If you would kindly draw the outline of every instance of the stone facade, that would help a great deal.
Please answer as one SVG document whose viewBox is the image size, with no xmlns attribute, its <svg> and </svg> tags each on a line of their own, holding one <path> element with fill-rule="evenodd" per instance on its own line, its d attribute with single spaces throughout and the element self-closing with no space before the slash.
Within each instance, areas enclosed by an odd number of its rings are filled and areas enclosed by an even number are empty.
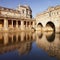
<svg viewBox="0 0 60 60">
<path fill-rule="evenodd" d="M 17 8 L 18 12 L 19 10 L 21 14 L 21 17 L 28 18 L 32 18 L 32 11 L 30 7 L 26 5 L 22 6 L 23 5 L 19 5 Z"/>
<path fill-rule="evenodd" d="M 4 7 L 0 7 L 0 30 L 3 31 L 12 31 L 16 30 L 17 31 L 26 30 L 30 31 L 28 30 L 32 30 L 32 28 L 36 27 L 34 26 L 35 24 L 35 19 L 32 18 L 32 11 L 30 7 L 26 5 L 20 5 L 16 8 L 18 9 L 13 10 L 15 9 L 6 8 Z"/>
<path fill-rule="evenodd" d="M 25 5 L 19 5 L 15 10 L 13 9 L 2 7 L 0 7 L 0 31 L 25 31 L 23 30 L 28 31 L 30 31 L 34 29 L 36 30 L 47 31 L 51 31 L 60 32 L 59 28 L 60 30 L 60 22 L 59 24 L 60 20 L 60 6 L 52 7 L 50 7 L 45 11 L 41 13 L 36 15 L 35 19 L 32 18 L 32 10 L 29 6 Z"/>
<path fill-rule="evenodd" d="M 41 13 L 36 15 L 36 30 L 41 30 L 42 29 L 44 31 L 48 30 L 52 30 L 55 29 L 55 32 L 60 32 L 60 6 L 55 6 L 57 7 L 50 7 L 45 11 Z M 40 26 L 42 28 L 39 28 L 39 24 Z M 47 27 L 48 27 L 48 28 L 47 29 Z M 52 27 L 52 28 L 51 29 L 51 27 Z"/>
</svg>

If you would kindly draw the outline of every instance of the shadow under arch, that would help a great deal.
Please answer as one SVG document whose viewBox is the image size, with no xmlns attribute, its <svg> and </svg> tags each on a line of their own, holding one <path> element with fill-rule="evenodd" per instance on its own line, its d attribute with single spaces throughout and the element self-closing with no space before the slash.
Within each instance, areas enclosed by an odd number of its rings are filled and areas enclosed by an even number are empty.
<svg viewBox="0 0 60 60">
<path fill-rule="evenodd" d="M 49 21 L 48 23 L 47 21 L 46 27 L 48 27 L 52 28 L 54 33 L 55 31 L 55 26 L 53 22 Z M 50 28 L 48 28 L 48 29 L 49 29 Z"/>
<path fill-rule="evenodd" d="M 41 24 L 40 21 L 37 25 L 38 30 L 40 31 L 44 30 L 42 29 L 43 27 L 42 22 Z"/>
<path fill-rule="evenodd" d="M 39 22 L 37 26 L 43 27 L 42 23 Z"/>
<path fill-rule="evenodd" d="M 55 39 L 55 33 L 53 32 L 52 34 L 48 34 L 47 32 L 46 38 L 48 42 L 53 42 Z"/>
</svg>

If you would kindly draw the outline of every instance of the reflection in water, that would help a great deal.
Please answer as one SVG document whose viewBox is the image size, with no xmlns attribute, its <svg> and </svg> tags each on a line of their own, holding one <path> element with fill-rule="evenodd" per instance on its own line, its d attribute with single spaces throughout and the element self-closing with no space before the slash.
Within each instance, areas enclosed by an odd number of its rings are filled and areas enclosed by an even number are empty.
<svg viewBox="0 0 60 60">
<path fill-rule="evenodd" d="M 46 35 L 46 37 L 49 42 L 53 42 L 55 39 L 55 33 L 51 32 L 48 32 Z"/>
<path fill-rule="evenodd" d="M 53 56 L 58 58 L 59 59 L 60 59 L 59 55 L 60 57 L 60 42 L 59 37 L 60 39 L 60 34 L 56 34 L 52 32 L 45 33 L 37 32 L 33 33 L 31 32 L 27 33 L 29 32 L 21 32 L 19 33 L 0 33 L 0 54 L 4 54 L 8 52 L 10 52 L 16 50 L 18 51 L 19 56 L 26 55 L 27 55 L 31 54 L 30 56 L 32 56 L 32 53 L 32 52 L 37 53 L 35 52 L 39 53 L 39 56 L 40 56 L 41 56 L 41 52 L 42 53 L 40 49 L 41 49 L 47 53 L 48 53 L 49 56 Z M 38 59 L 38 54 L 33 54 L 35 56 L 36 56 Z M 34 46 L 34 42 L 36 42 L 35 44 Z M 40 57 L 39 57 L 39 60 L 40 60 Z M 47 59 L 49 60 L 51 58 Z M 34 58 L 34 60 L 35 60 L 35 59 Z"/>
<path fill-rule="evenodd" d="M 38 46 L 40 48 L 41 48 L 48 53 L 49 56 L 53 56 L 58 58 L 60 60 L 60 56 L 59 58 L 60 54 L 60 39 L 59 38 L 60 34 L 50 33 L 51 32 L 43 34 L 44 35 L 41 39 L 43 40 L 38 40 L 40 39 L 36 40 L 37 47 Z M 51 44 L 51 42 L 52 42 L 52 43 Z"/>
<path fill-rule="evenodd" d="M 18 48 L 18 53 L 19 51 L 20 55 L 27 54 L 30 52 L 32 46 L 32 42 L 28 42 L 21 44 L 21 46 L 22 47 Z"/>
<path fill-rule="evenodd" d="M 26 33 L 22 32 L 20 33 L 0 33 L 0 53 L 2 53 L 14 50 L 15 49 L 19 49 L 17 50 L 21 53 L 19 54 L 27 53 L 27 51 L 31 50 L 32 41 L 34 41 L 34 35 L 30 32 L 31 33 Z M 33 36 L 32 37 L 32 35 L 33 35 Z"/>
<path fill-rule="evenodd" d="M 38 32 L 37 33 L 38 37 L 41 38 L 42 38 L 43 34 L 44 33 Z"/>
</svg>

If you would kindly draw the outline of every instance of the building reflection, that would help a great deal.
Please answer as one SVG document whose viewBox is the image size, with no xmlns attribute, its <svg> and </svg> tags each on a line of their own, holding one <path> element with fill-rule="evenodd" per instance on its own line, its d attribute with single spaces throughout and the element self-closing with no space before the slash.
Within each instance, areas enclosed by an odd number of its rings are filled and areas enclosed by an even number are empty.
<svg viewBox="0 0 60 60">
<path fill-rule="evenodd" d="M 46 33 L 46 37 L 47 41 L 52 42 L 55 40 L 55 33 L 51 32 L 47 32 L 49 33 Z"/>
<path fill-rule="evenodd" d="M 44 33 L 42 38 L 38 38 L 36 41 L 36 43 L 38 47 L 39 48 L 40 48 L 47 52 L 49 56 L 51 56 L 56 57 L 60 60 L 60 34 L 56 34 L 51 32 L 46 32 L 48 33 Z M 40 34 L 41 34 L 41 33 L 40 32 Z M 38 37 L 38 36 L 37 35 L 37 37 Z"/>
<path fill-rule="evenodd" d="M 27 54 L 29 53 L 32 48 L 32 42 L 25 42 L 27 43 L 22 43 L 20 46 L 20 48 L 18 48 L 18 51 L 20 55 Z"/>
<path fill-rule="evenodd" d="M 20 55 L 22 55 L 30 53 L 30 50 L 31 52 L 33 42 L 36 41 L 36 43 L 37 47 L 42 49 L 47 52 L 49 56 L 53 56 L 54 57 L 55 56 L 60 60 L 60 34 L 56 34 L 52 32 L 46 32 L 48 33 L 44 32 L 46 33 L 36 32 L 35 33 L 29 32 L 21 32 L 19 33 L 0 33 L 0 54 L 1 54 L 11 51 L 17 50 L 18 51 Z"/>
<path fill-rule="evenodd" d="M 32 43 L 35 39 L 34 36 L 35 38 L 35 34 L 31 32 L 28 33 L 22 32 L 18 33 L 0 33 L 0 54 L 4 53 L 15 50 L 16 48 L 22 56 L 22 54 L 24 54 L 29 53 L 31 49 Z"/>
</svg>

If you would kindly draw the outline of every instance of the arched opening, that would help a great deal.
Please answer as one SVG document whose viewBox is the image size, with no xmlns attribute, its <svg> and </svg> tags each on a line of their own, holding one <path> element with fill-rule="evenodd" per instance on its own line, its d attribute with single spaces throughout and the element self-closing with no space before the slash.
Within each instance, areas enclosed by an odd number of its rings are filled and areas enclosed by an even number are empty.
<svg viewBox="0 0 60 60">
<path fill-rule="evenodd" d="M 38 30 L 42 31 L 42 28 L 44 26 L 40 23 L 39 22 L 37 26 Z"/>
<path fill-rule="evenodd" d="M 54 23 L 50 21 L 50 23 L 49 21 L 46 25 L 46 31 L 51 32 L 49 31 L 55 32 L 55 27 Z"/>
</svg>

